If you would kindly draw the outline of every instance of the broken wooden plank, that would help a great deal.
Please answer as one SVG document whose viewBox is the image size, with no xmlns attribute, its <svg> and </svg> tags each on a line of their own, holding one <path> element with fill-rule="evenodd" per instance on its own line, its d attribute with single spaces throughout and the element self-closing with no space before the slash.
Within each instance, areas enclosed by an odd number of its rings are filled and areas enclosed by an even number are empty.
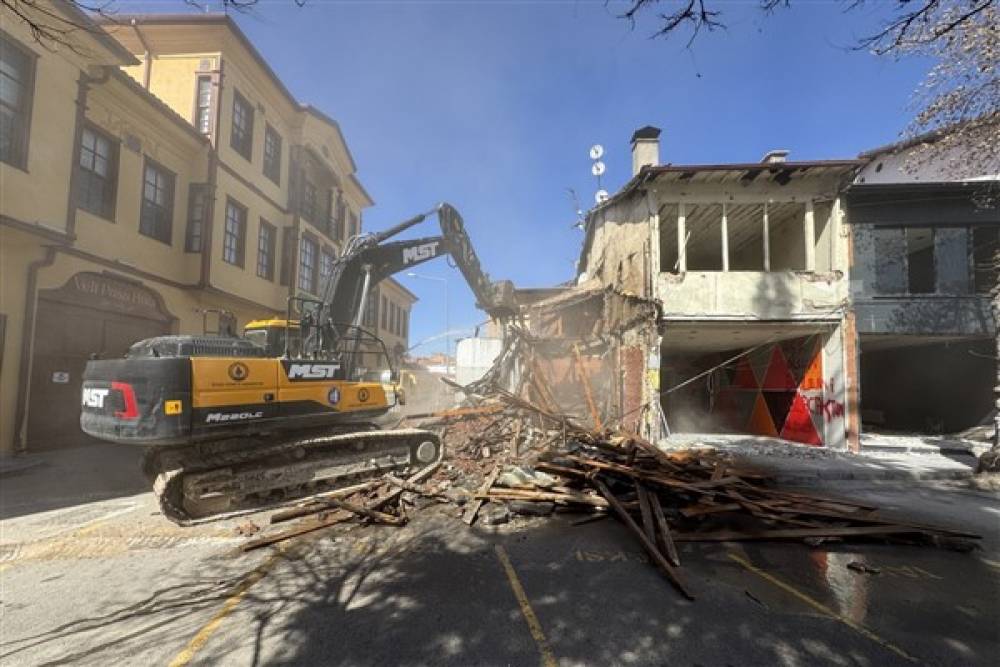
<svg viewBox="0 0 1000 667">
<path fill-rule="evenodd" d="M 485 501 L 483 498 L 476 498 L 470 504 L 463 516 L 463 522 L 470 526 L 474 523 L 480 509 Z M 486 478 L 481 486 L 477 495 L 485 495 L 489 492 L 500 472 L 502 465 L 498 462 Z"/>
<path fill-rule="evenodd" d="M 656 540 L 656 531 L 653 523 L 652 506 L 648 491 L 637 479 L 634 483 L 640 508 L 640 513 L 642 521 L 642 526 L 648 540 L 655 544 Z"/>
<path fill-rule="evenodd" d="M 607 507 L 607 501 L 600 497 L 578 492 L 572 493 L 533 492 L 505 489 L 494 489 L 485 494 L 476 494 L 476 498 L 482 499 L 515 500 L 542 502 L 552 502 L 570 504 L 580 504 L 603 508 Z"/>
<path fill-rule="evenodd" d="M 335 513 L 313 518 L 311 520 L 299 522 L 291 528 L 281 532 L 260 537 L 245 543 L 241 546 L 242 551 L 246 552 L 267 546 L 341 523 L 352 518 L 354 515 L 348 512 L 339 511 Z"/>
<path fill-rule="evenodd" d="M 639 540 L 650 556 L 659 566 L 678 590 L 689 600 L 694 600 L 694 596 L 684 585 L 671 565 L 661 553 L 654 543 L 650 542 L 643 531 L 602 481 L 595 476 L 591 481 L 600 494 L 606 499 L 614 511 Z"/>
<path fill-rule="evenodd" d="M 386 474 L 384 478 L 387 482 L 400 489 L 426 497 L 444 500 L 449 500 L 446 494 L 430 490 L 423 486 L 414 484 L 390 474 Z"/>
<path fill-rule="evenodd" d="M 395 516 L 365 507 L 359 506 L 334 498 L 330 498 L 325 501 L 337 508 L 362 516 L 378 523 L 397 526 L 405 525 L 406 519 L 402 517 Z"/>
<path fill-rule="evenodd" d="M 242 551 L 248 551 L 302 535 L 346 521 L 356 515 L 348 512 L 341 511 L 328 516 L 304 521 L 280 533 L 264 536 L 251 541 L 242 546 Z M 402 489 L 395 489 L 365 505 L 367 510 L 378 510 L 396 499 L 403 493 Z M 431 476 L 440 467 L 441 461 L 424 468 L 407 479 L 411 483 L 417 483 Z"/>
<path fill-rule="evenodd" d="M 923 530 L 910 526 L 891 524 L 882 525 L 843 527 L 807 528 L 785 528 L 756 531 L 742 530 L 726 530 L 707 532 L 697 532 L 675 533 L 673 537 L 676 542 L 721 541 L 748 541 L 790 539 L 798 539 L 811 537 L 822 538 L 911 534 L 918 534 L 930 536 L 945 534 L 940 532 Z"/>
<path fill-rule="evenodd" d="M 698 503 L 679 510 L 680 514 L 686 518 L 692 518 L 709 514 L 721 513 L 735 511 L 739 511 L 742 507 L 739 503 L 705 504 Z"/>
<path fill-rule="evenodd" d="M 679 555 L 672 537 L 672 534 L 665 516 L 659 497 L 654 495 L 652 498 L 652 507 L 654 516 L 659 532 L 660 538 L 668 559 L 676 566 L 680 567 Z"/>
</svg>

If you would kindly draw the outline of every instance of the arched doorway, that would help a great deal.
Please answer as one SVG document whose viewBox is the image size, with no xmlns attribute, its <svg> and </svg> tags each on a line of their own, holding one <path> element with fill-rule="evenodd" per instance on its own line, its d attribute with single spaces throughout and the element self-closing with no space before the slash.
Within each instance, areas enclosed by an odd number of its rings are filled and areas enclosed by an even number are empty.
<svg viewBox="0 0 1000 667">
<path fill-rule="evenodd" d="M 82 374 L 87 361 L 93 353 L 106 358 L 122 357 L 132 343 L 145 338 L 170 333 L 175 319 L 165 308 L 159 294 L 142 283 L 106 273 L 81 272 L 74 275 L 59 289 L 39 290 L 28 402 L 27 445 L 32 450 L 50 449 L 84 444 L 93 441 L 80 431 L 79 422 Z"/>
</svg>

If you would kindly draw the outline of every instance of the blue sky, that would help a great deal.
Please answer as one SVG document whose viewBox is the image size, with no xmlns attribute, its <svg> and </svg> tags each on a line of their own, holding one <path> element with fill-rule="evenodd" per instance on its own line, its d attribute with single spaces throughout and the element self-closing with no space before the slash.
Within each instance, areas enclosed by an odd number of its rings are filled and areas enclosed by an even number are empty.
<svg viewBox="0 0 1000 667">
<path fill-rule="evenodd" d="M 927 69 L 927 62 L 876 57 L 846 48 L 878 23 L 879 2 L 848 13 L 843 2 L 800 1 L 768 18 L 751 2 L 714 1 L 723 11 L 729 30 L 703 34 L 688 51 L 683 40 L 650 40 L 651 18 L 634 29 L 615 17 L 622 5 L 613 0 L 524 2 L 339 2 L 310 0 L 300 9 L 289 0 L 263 0 L 251 12 L 234 17 L 298 99 L 321 108 L 339 121 L 358 165 L 358 176 L 377 203 L 364 217 L 367 229 L 381 229 L 443 200 L 453 203 L 462 213 L 483 264 L 492 277 L 513 279 L 518 286 L 549 286 L 572 278 L 582 237 L 567 188 L 575 189 L 584 208 L 592 204 L 595 185 L 587 149 L 596 142 L 606 147 L 605 187 L 612 192 L 630 178 L 629 137 L 646 123 L 661 127 L 661 161 L 675 164 L 756 161 L 771 148 L 790 148 L 792 159 L 843 158 L 896 139 L 907 122 L 909 97 Z M 442 283 L 403 276 L 398 279 L 421 298 L 412 315 L 412 343 L 443 332 L 444 294 Z M 459 273 L 438 259 L 419 268 L 421 274 L 449 279 L 451 328 L 467 328 L 483 319 Z M 444 348 L 441 341 L 419 348 L 418 354 Z M 177 11 L 179 1 L 149 3 Z M 433 226 L 425 223 L 414 235 L 432 233 Z"/>
</svg>

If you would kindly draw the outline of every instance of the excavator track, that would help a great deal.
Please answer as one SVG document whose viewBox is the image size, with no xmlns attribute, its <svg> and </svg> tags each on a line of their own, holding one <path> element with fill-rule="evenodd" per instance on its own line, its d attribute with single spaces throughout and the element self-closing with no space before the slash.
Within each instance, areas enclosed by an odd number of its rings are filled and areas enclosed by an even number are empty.
<svg viewBox="0 0 1000 667">
<path fill-rule="evenodd" d="M 182 447 L 164 448 L 151 454 L 144 463 L 145 473 L 153 478 L 153 487 L 164 516 L 179 525 L 190 525 L 268 509 L 317 494 L 348 489 L 387 474 L 411 474 L 440 461 L 443 451 L 439 438 L 432 432 L 416 429 L 358 431 L 355 425 L 351 431 L 301 434 L 279 438 L 236 438 Z"/>
</svg>

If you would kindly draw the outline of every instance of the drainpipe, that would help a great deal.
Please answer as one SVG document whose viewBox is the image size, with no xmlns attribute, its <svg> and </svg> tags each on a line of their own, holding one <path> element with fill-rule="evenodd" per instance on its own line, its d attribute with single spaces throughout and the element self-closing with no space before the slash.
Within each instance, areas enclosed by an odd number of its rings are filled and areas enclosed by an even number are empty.
<svg viewBox="0 0 1000 667">
<path fill-rule="evenodd" d="M 20 399 L 16 407 L 14 442 L 15 453 L 22 454 L 27 450 L 27 413 L 30 389 L 29 382 L 32 346 L 37 300 L 38 271 L 53 264 L 58 249 L 54 246 L 46 246 L 46 256 L 29 264 L 27 272 L 26 298 L 22 331 L 22 341 L 20 363 L 18 375 L 18 395 Z"/>
<path fill-rule="evenodd" d="M 143 76 L 143 87 L 147 90 L 149 90 L 151 75 L 151 51 L 139 27 L 136 18 L 131 18 L 130 23 L 138 39 L 144 50 L 143 57 L 143 63 L 144 67 Z"/>
<path fill-rule="evenodd" d="M 211 287 L 212 250 L 213 246 L 214 224 L 218 169 L 219 159 L 217 147 L 221 124 L 221 103 L 224 75 L 224 62 L 220 56 L 219 66 L 218 84 L 213 92 L 214 118 L 215 122 L 212 134 L 212 140 L 208 144 L 209 155 L 207 188 L 206 195 L 206 205 L 202 227 L 202 242 L 201 275 L 198 287 L 204 289 Z"/>
</svg>

